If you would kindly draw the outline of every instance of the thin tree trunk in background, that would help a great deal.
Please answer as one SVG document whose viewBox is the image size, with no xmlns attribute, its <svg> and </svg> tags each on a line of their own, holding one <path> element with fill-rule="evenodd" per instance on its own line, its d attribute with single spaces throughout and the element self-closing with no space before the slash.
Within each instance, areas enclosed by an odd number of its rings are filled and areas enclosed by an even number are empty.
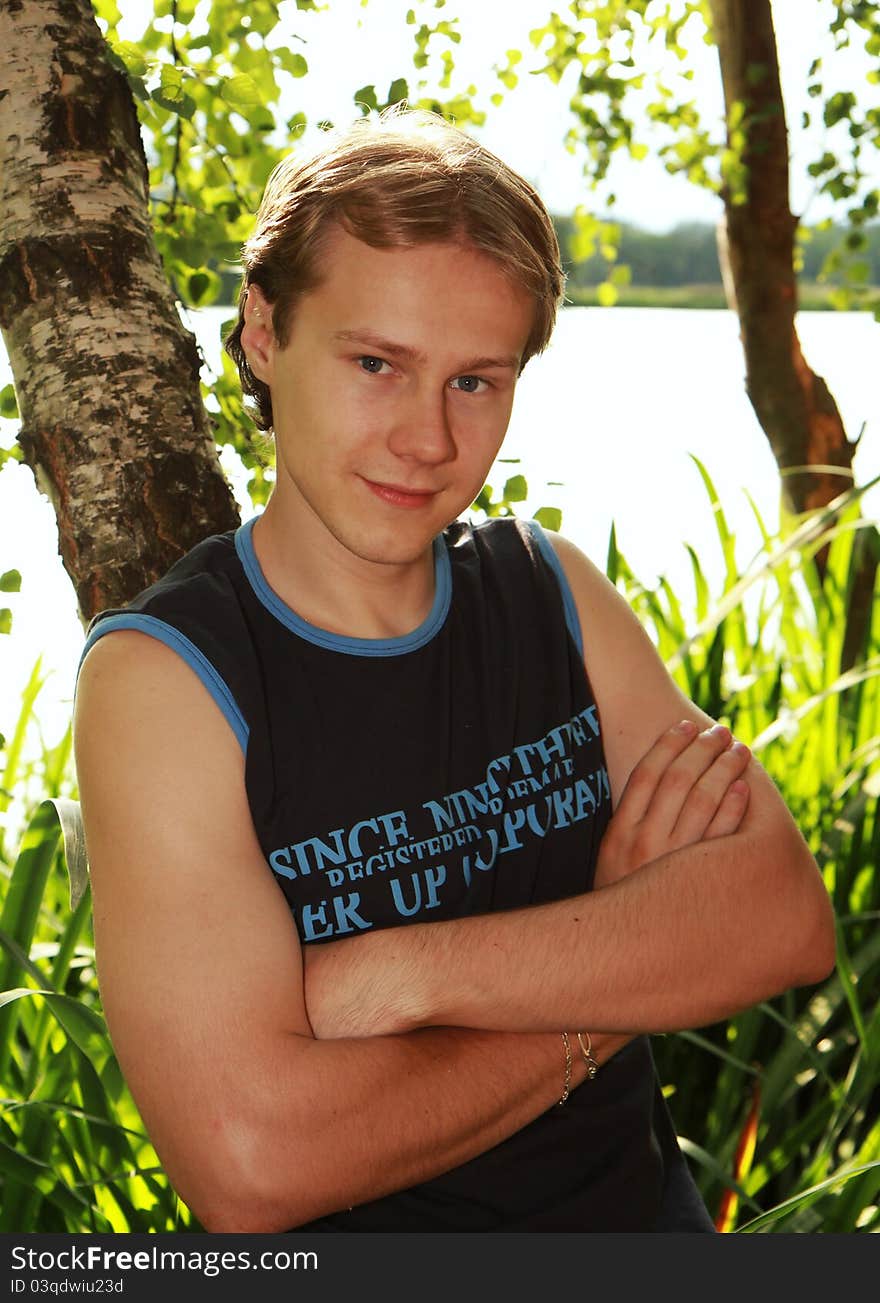
<svg viewBox="0 0 880 1303">
<path fill-rule="evenodd" d="M 746 144 L 742 159 L 747 169 L 744 196 L 724 192 L 725 222 L 720 237 L 728 300 L 739 316 L 748 395 L 782 473 L 784 501 L 790 510 L 801 512 L 826 505 L 853 483 L 852 462 L 856 445 L 848 440 L 838 408 L 824 380 L 813 372 L 805 361 L 796 331 L 797 289 L 794 267 L 795 218 L 790 212 L 787 132 L 770 0 L 709 0 L 714 32 L 718 48 L 728 124 L 737 105 L 743 106 Z M 813 466 L 816 471 L 786 474 L 790 467 Z"/>
<path fill-rule="evenodd" d="M 22 421 L 21 444 L 39 486 L 52 500 L 58 521 L 60 555 L 75 587 L 82 617 L 127 601 L 203 536 L 236 526 L 239 514 L 220 465 L 199 389 L 199 357 L 194 336 L 184 329 L 154 243 L 149 220 L 147 170 L 133 101 L 125 78 L 112 67 L 88 0 L 0 0 L 0 321 L 13 372 Z"/>
</svg>

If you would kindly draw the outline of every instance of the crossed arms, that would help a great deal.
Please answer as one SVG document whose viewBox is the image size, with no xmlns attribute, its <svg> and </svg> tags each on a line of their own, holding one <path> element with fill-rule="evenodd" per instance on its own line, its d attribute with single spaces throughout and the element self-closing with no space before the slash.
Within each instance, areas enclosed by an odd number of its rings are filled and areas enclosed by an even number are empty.
<svg viewBox="0 0 880 1303">
<path fill-rule="evenodd" d="M 426 1179 L 498 1144 L 558 1100 L 562 1075 L 561 1028 L 589 1028 L 602 1062 L 637 1031 L 701 1025 L 788 987 L 819 980 L 833 965 L 833 922 L 821 877 L 778 794 L 758 766 L 722 734 L 669 733 L 677 720 L 711 723 L 678 693 L 624 602 L 577 550 L 559 541 L 589 647 L 588 669 L 604 722 L 603 738 L 617 811 L 603 843 L 598 892 L 533 909 L 389 931 L 307 950 L 304 962 L 286 903 L 268 873 L 249 818 L 240 750 L 217 709 L 189 669 L 166 648 L 135 632 L 103 638 L 86 657 L 77 693 L 76 754 L 91 868 L 101 994 L 116 1052 L 154 1143 L 176 1188 L 209 1230 L 281 1230 Z"/>
</svg>

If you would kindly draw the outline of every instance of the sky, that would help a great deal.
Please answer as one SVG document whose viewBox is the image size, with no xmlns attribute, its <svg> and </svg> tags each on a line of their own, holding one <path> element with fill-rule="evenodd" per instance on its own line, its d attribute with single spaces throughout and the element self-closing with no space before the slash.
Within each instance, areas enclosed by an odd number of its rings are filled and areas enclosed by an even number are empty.
<svg viewBox="0 0 880 1303">
<path fill-rule="evenodd" d="M 592 203 L 584 184 L 581 159 L 568 153 L 562 143 L 571 118 L 567 107 L 571 87 L 528 72 L 546 62 L 531 48 L 527 34 L 554 8 L 564 15 L 567 6 L 550 0 L 449 0 L 441 11 L 425 6 L 418 10 L 419 21 L 459 17 L 462 41 L 455 49 L 456 70 L 453 88 L 476 84 L 479 104 L 489 112 L 486 126 L 473 133 L 533 183 L 553 212 L 571 212 L 578 203 Z M 353 117 L 352 92 L 371 83 L 383 95 L 393 77 L 412 74 L 413 27 L 404 22 L 412 0 L 331 0 L 325 12 L 300 12 L 287 0 L 277 35 L 308 58 L 310 75 L 293 83 L 293 98 L 283 105 L 285 118 L 301 108 L 312 123 L 324 117 L 341 123 Z M 857 88 L 872 64 L 860 48 L 834 52 L 828 29 L 835 7 L 831 0 L 774 0 L 772 5 L 791 143 L 793 209 L 815 222 L 830 214 L 827 204 L 815 195 L 805 166 L 825 148 L 824 128 L 816 122 L 807 133 L 800 128 L 802 113 L 816 107 L 807 94 L 808 70 L 815 57 L 824 55 L 827 85 L 834 89 Z M 617 217 L 660 231 L 686 220 L 717 221 L 720 201 L 679 177 L 670 177 L 657 161 L 629 162 L 619 150 L 612 173 Z M 702 40 L 702 28 L 696 23 L 685 37 L 689 56 L 679 70 L 667 55 L 663 62 L 664 77 L 670 82 L 680 70 L 693 74 L 688 96 L 696 100 L 707 125 L 714 127 L 724 115 L 716 51 Z M 491 69 L 511 47 L 523 50 L 520 83 L 497 109 L 488 102 L 489 92 L 502 89 Z M 124 14 L 131 16 L 119 31 L 130 40 L 138 34 L 153 6 L 146 0 L 118 0 Z M 642 139 L 655 140 L 642 121 Z"/>
</svg>

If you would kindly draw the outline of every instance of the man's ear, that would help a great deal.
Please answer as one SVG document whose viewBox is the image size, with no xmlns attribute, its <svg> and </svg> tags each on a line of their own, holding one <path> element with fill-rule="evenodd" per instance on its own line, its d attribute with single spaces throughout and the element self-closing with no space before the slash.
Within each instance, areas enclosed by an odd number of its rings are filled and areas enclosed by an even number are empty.
<svg viewBox="0 0 880 1303">
<path fill-rule="evenodd" d="M 248 289 L 244 310 L 244 325 L 240 339 L 251 371 L 256 378 L 266 384 L 271 383 L 276 343 L 272 321 L 272 307 L 258 286 L 252 284 Z"/>
</svg>

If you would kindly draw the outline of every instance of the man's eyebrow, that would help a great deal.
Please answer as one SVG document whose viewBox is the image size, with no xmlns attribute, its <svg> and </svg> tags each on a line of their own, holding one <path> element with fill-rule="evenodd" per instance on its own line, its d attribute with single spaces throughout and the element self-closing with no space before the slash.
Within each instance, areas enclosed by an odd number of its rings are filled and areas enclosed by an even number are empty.
<svg viewBox="0 0 880 1303">
<path fill-rule="evenodd" d="M 379 353 L 402 358 L 408 361 L 423 362 L 427 360 L 424 353 L 409 346 L 392 341 L 369 330 L 346 330 L 333 333 L 333 339 L 358 344 L 362 346 L 376 349 Z M 501 368 L 519 370 L 520 358 L 514 355 L 496 357 L 481 357 L 470 360 L 457 369 L 460 374 L 488 368 Z"/>
</svg>

